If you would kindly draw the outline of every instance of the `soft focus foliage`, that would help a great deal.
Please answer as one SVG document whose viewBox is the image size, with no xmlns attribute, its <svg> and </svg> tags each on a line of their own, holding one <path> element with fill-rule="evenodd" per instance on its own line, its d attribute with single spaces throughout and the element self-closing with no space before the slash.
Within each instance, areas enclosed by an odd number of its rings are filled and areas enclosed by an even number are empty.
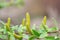
<svg viewBox="0 0 60 40">
<path fill-rule="evenodd" d="M 0 2 L 0 9 L 3 8 L 11 6 L 15 6 L 14 5 L 18 7 L 25 5 L 24 4 L 23 0 L 9 0 L 11 1 L 8 0 L 8 2 L 3 0 L 1 1 Z"/>
<path fill-rule="evenodd" d="M 7 23 L 5 23 L 1 21 L 1 25 L 3 26 L 0 26 L 0 39 L 7 40 L 16 40 L 14 39 L 18 40 L 16 39 L 21 40 L 25 39 L 29 40 L 33 40 L 37 39 L 42 40 L 40 39 L 47 40 L 60 40 L 59 31 L 60 30 L 56 27 L 48 28 L 48 26 L 46 24 L 46 17 L 45 15 L 43 21 L 39 27 L 40 27 L 40 29 L 36 30 L 34 26 L 33 25 L 31 30 L 30 25 L 30 17 L 29 13 L 26 13 L 26 21 L 25 18 L 22 20 L 22 24 L 21 25 L 17 25 L 15 26 L 11 25 L 10 21 L 11 23 L 11 18 L 8 18 Z M 55 36 L 49 34 L 52 33 L 52 34 L 55 33 Z M 43 28 L 41 28 L 41 27 L 42 27 Z"/>
</svg>

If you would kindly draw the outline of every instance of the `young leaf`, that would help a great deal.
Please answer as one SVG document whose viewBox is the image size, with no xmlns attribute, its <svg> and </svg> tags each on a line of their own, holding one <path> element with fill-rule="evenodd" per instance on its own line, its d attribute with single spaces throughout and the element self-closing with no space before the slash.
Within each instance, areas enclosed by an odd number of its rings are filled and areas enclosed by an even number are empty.
<svg viewBox="0 0 60 40">
<path fill-rule="evenodd" d="M 12 34 L 10 37 L 10 40 L 15 40 L 14 36 Z"/>
<path fill-rule="evenodd" d="M 45 37 L 45 40 L 55 40 L 55 37 L 53 36 L 49 36 Z"/>
<path fill-rule="evenodd" d="M 55 40 L 60 40 L 60 38 L 56 38 Z"/>
<path fill-rule="evenodd" d="M 33 40 L 37 37 L 33 35 L 29 38 L 29 40 Z"/>
<path fill-rule="evenodd" d="M 43 38 L 49 35 L 47 33 L 45 30 L 40 30 L 41 35 L 40 36 L 39 38 Z"/>
<path fill-rule="evenodd" d="M 58 28 L 57 27 L 53 27 L 48 30 L 50 32 L 58 31 Z"/>
<path fill-rule="evenodd" d="M 39 31 L 33 30 L 32 29 L 32 34 L 38 37 L 40 36 L 40 33 L 37 32 Z"/>
<path fill-rule="evenodd" d="M 40 27 L 41 29 L 46 31 L 47 32 L 48 32 L 48 28 L 49 29 L 47 25 L 45 25 L 41 24 Z"/>
<path fill-rule="evenodd" d="M 40 28 L 46 30 L 44 31 L 48 32 L 48 26 L 46 24 L 46 17 L 45 15 L 41 25 L 40 24 Z"/>
<path fill-rule="evenodd" d="M 23 34 L 23 38 L 26 39 L 28 39 L 30 36 L 31 35 Z"/>
<path fill-rule="evenodd" d="M 5 35 L 0 34 L 0 39 L 5 39 L 6 40 L 7 38 L 7 36 Z"/>
</svg>

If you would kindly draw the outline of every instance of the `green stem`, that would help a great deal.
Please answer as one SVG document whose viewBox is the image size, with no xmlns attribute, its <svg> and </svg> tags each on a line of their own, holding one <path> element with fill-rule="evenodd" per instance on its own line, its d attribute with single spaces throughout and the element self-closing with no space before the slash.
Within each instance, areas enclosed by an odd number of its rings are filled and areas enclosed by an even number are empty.
<svg viewBox="0 0 60 40">
<path fill-rule="evenodd" d="M 10 35 L 8 35 L 8 40 L 10 40 Z"/>
</svg>

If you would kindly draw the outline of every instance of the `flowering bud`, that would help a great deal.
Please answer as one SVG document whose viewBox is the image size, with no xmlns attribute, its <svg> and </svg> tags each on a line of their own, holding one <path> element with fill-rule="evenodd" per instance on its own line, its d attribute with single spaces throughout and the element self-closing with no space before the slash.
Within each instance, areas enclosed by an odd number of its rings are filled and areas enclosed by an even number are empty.
<svg viewBox="0 0 60 40">
<path fill-rule="evenodd" d="M 42 22 L 45 26 L 46 24 L 46 16 L 44 16 L 44 18 Z"/>
<path fill-rule="evenodd" d="M 7 22 L 8 26 L 10 26 L 11 20 L 9 17 Z"/>
<path fill-rule="evenodd" d="M 6 24 L 6 28 L 9 32 L 10 30 L 10 25 L 11 19 L 9 17 Z"/>
<path fill-rule="evenodd" d="M 28 26 L 30 26 L 30 16 L 28 12 L 26 14 L 26 25 L 28 22 Z"/>
<path fill-rule="evenodd" d="M 31 33 L 30 24 L 30 16 L 28 12 L 26 14 L 26 28 L 29 33 Z"/>
</svg>

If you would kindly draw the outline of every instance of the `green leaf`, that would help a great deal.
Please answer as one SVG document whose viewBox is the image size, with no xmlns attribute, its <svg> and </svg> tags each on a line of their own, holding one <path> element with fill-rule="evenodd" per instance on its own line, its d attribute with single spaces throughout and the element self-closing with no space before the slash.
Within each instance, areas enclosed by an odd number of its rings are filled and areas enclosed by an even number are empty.
<svg viewBox="0 0 60 40">
<path fill-rule="evenodd" d="M 41 29 L 46 31 L 47 33 L 48 31 L 48 26 L 43 24 L 41 24 L 40 27 Z"/>
<path fill-rule="evenodd" d="M 45 40 L 55 40 L 55 37 L 53 36 L 49 36 L 45 37 Z"/>
<path fill-rule="evenodd" d="M 19 33 L 25 32 L 26 31 L 26 27 L 24 26 L 23 28 L 23 25 L 20 25 L 17 30 Z"/>
<path fill-rule="evenodd" d="M 14 36 L 12 34 L 10 37 L 10 40 L 15 40 Z"/>
<path fill-rule="evenodd" d="M 31 36 L 30 36 L 29 40 L 33 40 L 37 37 L 33 35 Z"/>
<path fill-rule="evenodd" d="M 40 29 L 39 31 L 41 34 L 39 38 L 43 38 L 47 36 L 48 36 L 47 32 L 44 30 Z"/>
<path fill-rule="evenodd" d="M 4 29 L 3 34 L 6 34 L 7 33 L 6 26 L 4 26 Z"/>
<path fill-rule="evenodd" d="M 23 34 L 23 37 L 24 39 L 28 39 L 30 36 L 26 34 Z"/>
<path fill-rule="evenodd" d="M 18 40 L 22 40 L 23 38 L 22 37 Z"/>
<path fill-rule="evenodd" d="M 10 32 L 8 32 L 8 35 L 14 35 Z"/>
<path fill-rule="evenodd" d="M 1 35 L 0 33 L 0 38 L 3 39 L 7 39 L 7 36 L 5 35 Z"/>
<path fill-rule="evenodd" d="M 53 27 L 48 30 L 50 32 L 58 31 L 58 28 L 57 27 Z"/>
<path fill-rule="evenodd" d="M 12 31 L 17 30 L 18 30 L 18 25 L 14 26 L 12 26 L 11 29 Z"/>
<path fill-rule="evenodd" d="M 4 26 L 5 24 L 1 19 L 0 21 L 0 27 L 1 25 Z"/>
<path fill-rule="evenodd" d="M 40 33 L 38 31 L 34 30 L 32 30 L 32 34 L 38 37 L 40 36 Z"/>
<path fill-rule="evenodd" d="M 5 29 L 0 29 L 0 32 L 3 32 L 4 30 Z"/>
<path fill-rule="evenodd" d="M 40 37 L 38 38 L 43 38 L 49 35 L 45 32 L 46 33 L 41 33 Z"/>
<path fill-rule="evenodd" d="M 55 40 L 60 40 L 60 38 L 56 38 Z"/>
</svg>

